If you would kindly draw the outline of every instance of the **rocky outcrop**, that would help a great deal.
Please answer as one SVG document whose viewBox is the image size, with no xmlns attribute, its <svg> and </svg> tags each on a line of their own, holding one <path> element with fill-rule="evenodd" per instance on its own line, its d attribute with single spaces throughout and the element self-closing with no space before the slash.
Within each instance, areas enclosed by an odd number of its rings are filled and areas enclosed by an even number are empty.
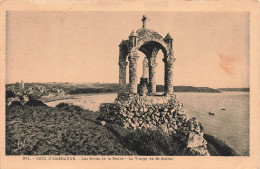
<svg viewBox="0 0 260 169">
<path fill-rule="evenodd" d="M 116 123 L 127 129 L 132 130 L 144 130 L 149 129 L 156 130 L 160 130 L 165 133 L 174 135 L 178 137 L 182 143 L 184 143 L 191 154 L 198 155 L 209 155 L 206 147 L 207 143 L 203 136 L 203 125 L 194 117 L 190 119 L 184 108 L 182 103 L 174 96 L 168 96 L 170 97 L 162 96 L 141 96 L 135 95 L 129 96 L 119 95 L 115 102 L 111 104 L 102 104 L 100 107 L 100 115 L 99 119 L 112 123 Z"/>
<path fill-rule="evenodd" d="M 47 106 L 40 100 L 38 100 L 33 98 L 26 94 L 21 94 L 17 95 L 13 94 L 14 95 L 6 95 L 6 104 L 8 107 L 11 106 L 19 105 L 24 106 L 22 105 L 31 106 Z"/>
<path fill-rule="evenodd" d="M 27 95 L 21 95 L 23 96 L 18 96 L 10 97 L 6 99 L 6 105 L 9 106 L 13 105 L 14 104 L 19 102 L 21 106 L 22 105 L 25 105 L 29 100 L 29 96 Z"/>
</svg>

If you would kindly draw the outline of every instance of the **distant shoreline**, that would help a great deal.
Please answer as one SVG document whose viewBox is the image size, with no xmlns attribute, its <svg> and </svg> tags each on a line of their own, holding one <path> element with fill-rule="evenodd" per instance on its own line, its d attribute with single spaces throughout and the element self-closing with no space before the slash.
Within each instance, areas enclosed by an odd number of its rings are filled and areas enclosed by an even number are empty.
<svg viewBox="0 0 260 169">
<path fill-rule="evenodd" d="M 112 94 L 117 94 L 117 92 L 106 92 L 102 93 L 87 93 L 75 94 L 67 95 L 65 98 L 64 96 L 60 97 L 53 98 L 47 99 L 39 99 L 45 103 L 57 101 L 62 100 L 76 99 L 80 97 L 81 96 L 92 96 L 97 95 Z M 218 94 L 230 92 L 241 92 L 245 93 L 245 91 L 224 91 L 220 93 L 210 93 L 213 94 Z M 208 93 L 206 92 L 175 92 L 178 93 Z M 173 93 L 174 95 L 175 90 Z"/>
<path fill-rule="evenodd" d="M 242 92 L 250 92 L 250 88 L 219 88 L 216 90 L 223 91 L 235 92 L 239 92 L 237 91 Z"/>
<path fill-rule="evenodd" d="M 24 83 L 24 86 L 30 88 L 28 87 L 37 86 L 42 86 L 56 88 L 63 89 L 67 94 L 94 93 L 105 93 L 118 92 L 119 87 L 119 83 L 67 83 L 61 83 L 51 82 L 41 83 L 37 83 L 39 82 L 33 83 Z M 215 93 L 219 93 L 223 91 L 238 91 L 249 92 L 250 90 L 251 89 L 245 87 L 241 88 L 232 88 L 228 87 L 224 88 L 217 88 L 203 87 L 185 86 L 182 85 L 178 86 L 174 86 L 173 88 L 174 92 L 202 92 Z M 164 85 L 156 85 L 156 88 L 157 92 L 163 92 L 164 90 Z M 6 86 L 14 86 L 19 87 L 19 83 L 8 83 L 10 84 L 6 84 Z"/>
</svg>

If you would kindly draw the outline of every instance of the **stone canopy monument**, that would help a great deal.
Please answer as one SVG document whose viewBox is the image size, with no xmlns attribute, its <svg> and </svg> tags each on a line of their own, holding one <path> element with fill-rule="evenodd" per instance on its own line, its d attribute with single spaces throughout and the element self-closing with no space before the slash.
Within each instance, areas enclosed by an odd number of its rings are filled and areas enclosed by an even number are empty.
<svg viewBox="0 0 260 169">
<path fill-rule="evenodd" d="M 156 60 L 157 55 L 160 49 L 164 55 L 163 61 L 165 66 L 164 79 L 164 95 L 168 96 L 172 94 L 173 90 L 173 72 L 172 70 L 175 59 L 173 55 L 173 50 L 172 45 L 173 39 L 169 33 L 163 38 L 160 34 L 153 30 L 146 28 L 147 17 L 144 15 L 142 19 L 143 24 L 141 28 L 136 31 L 133 30 L 130 34 L 127 40 L 122 40 L 119 46 L 119 84 L 121 93 L 128 92 L 131 94 L 137 94 L 137 61 L 139 57 L 138 52 L 140 51 L 144 53 L 148 62 L 149 71 L 148 95 L 153 95 L 156 91 L 155 75 L 156 71 L 155 70 L 157 65 Z M 126 81 L 126 67 L 129 66 L 129 87 L 127 90 Z"/>
<path fill-rule="evenodd" d="M 118 92 L 118 96 L 113 103 L 104 103 L 100 105 L 100 115 L 99 119 L 109 123 L 115 123 L 131 131 L 140 130 L 144 131 L 151 130 L 155 130 L 176 138 L 183 148 L 180 152 L 181 155 L 209 155 L 207 148 L 207 143 L 203 136 L 203 125 L 194 117 L 190 119 L 183 105 L 176 97 L 173 93 L 173 86 L 172 82 L 173 78 L 173 63 L 175 60 L 173 53 L 172 43 L 173 39 L 169 33 L 163 38 L 161 35 L 154 31 L 146 28 L 146 24 L 147 16 L 142 17 L 143 27 L 136 31 L 132 31 L 127 41 L 123 39 L 119 46 L 119 81 L 120 91 Z M 165 66 L 164 73 L 164 94 L 163 96 L 156 94 L 155 69 L 157 65 L 156 58 L 159 50 L 162 50 L 164 56 L 163 61 Z M 137 84 L 137 61 L 139 57 L 138 54 L 140 51 L 144 53 L 145 57 L 143 61 L 143 74 L 140 80 L 140 84 Z M 129 65 L 129 84 L 128 89 L 126 83 L 126 69 Z"/>
</svg>

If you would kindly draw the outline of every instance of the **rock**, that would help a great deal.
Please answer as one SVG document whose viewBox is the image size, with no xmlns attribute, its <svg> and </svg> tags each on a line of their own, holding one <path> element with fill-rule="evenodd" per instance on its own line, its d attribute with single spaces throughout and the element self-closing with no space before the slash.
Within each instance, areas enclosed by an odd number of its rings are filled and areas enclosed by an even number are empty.
<svg viewBox="0 0 260 169">
<path fill-rule="evenodd" d="M 124 126 L 125 129 L 128 129 L 130 127 L 129 123 L 125 123 Z"/>
<path fill-rule="evenodd" d="M 169 128 L 169 132 L 173 132 L 175 130 L 173 128 Z"/>
<path fill-rule="evenodd" d="M 166 124 L 161 124 L 159 127 L 161 128 L 163 132 L 168 133 L 168 129 Z"/>
<path fill-rule="evenodd" d="M 155 119 L 155 115 L 151 115 L 151 119 Z"/>
<path fill-rule="evenodd" d="M 190 125 L 190 130 L 194 130 L 194 124 L 192 122 Z"/>
<path fill-rule="evenodd" d="M 168 113 L 165 111 L 160 113 L 163 115 L 166 115 Z"/>
<path fill-rule="evenodd" d="M 134 124 L 136 128 L 139 127 L 139 123 L 135 122 L 137 123 L 134 123 Z"/>
<path fill-rule="evenodd" d="M 143 112 L 147 112 L 148 110 L 145 106 L 143 109 Z"/>
<path fill-rule="evenodd" d="M 127 114 L 124 112 L 120 114 L 124 117 L 127 117 Z"/>
<path fill-rule="evenodd" d="M 176 119 L 172 118 L 171 116 L 170 118 L 171 122 L 176 124 Z"/>
<path fill-rule="evenodd" d="M 155 116 L 155 121 L 158 122 L 159 121 L 159 117 L 157 116 Z"/>
<path fill-rule="evenodd" d="M 149 124 L 144 124 L 145 129 L 146 128 L 149 128 Z"/>
<path fill-rule="evenodd" d="M 164 112 L 167 112 L 168 110 L 168 108 L 164 108 Z"/>
<path fill-rule="evenodd" d="M 131 122 L 128 124 L 132 127 L 135 127 L 135 124 L 132 122 Z"/>
<path fill-rule="evenodd" d="M 189 120 L 191 121 L 195 121 L 196 119 L 196 117 L 193 117 Z"/>
<path fill-rule="evenodd" d="M 183 123 L 179 122 L 177 124 L 178 127 L 182 126 L 182 124 Z"/>
<path fill-rule="evenodd" d="M 177 117 L 181 119 L 181 121 L 186 121 L 188 118 L 189 117 L 185 114 L 181 114 L 183 115 L 180 115 Z"/>
<path fill-rule="evenodd" d="M 131 117 L 135 115 L 131 112 L 130 112 L 127 114 Z"/>
<path fill-rule="evenodd" d="M 26 102 L 30 101 L 29 100 L 29 97 L 26 95 L 23 96 L 23 101 Z"/>
<path fill-rule="evenodd" d="M 166 120 L 165 118 L 164 121 L 167 125 L 168 121 L 167 118 Z"/>
<path fill-rule="evenodd" d="M 152 125 L 149 126 L 151 130 L 156 130 L 158 128 L 156 126 L 152 124 Z"/>
<path fill-rule="evenodd" d="M 160 113 L 158 112 L 155 113 L 156 116 L 160 117 Z"/>
<path fill-rule="evenodd" d="M 210 112 L 207 114 L 212 115 L 216 115 L 214 113 Z"/>
<path fill-rule="evenodd" d="M 129 123 L 131 123 L 131 119 L 129 118 L 124 119 Z"/>
<path fill-rule="evenodd" d="M 200 131 L 203 132 L 203 125 L 200 121 L 199 124 L 198 124 L 200 128 Z"/>
<path fill-rule="evenodd" d="M 193 122 L 196 127 L 198 126 L 199 122 L 196 120 L 193 121 Z"/>
<path fill-rule="evenodd" d="M 207 144 L 207 141 L 203 138 L 203 134 L 197 134 L 193 132 L 190 132 L 189 135 L 187 143 L 187 147 L 199 147 Z"/>
<path fill-rule="evenodd" d="M 102 121 L 100 122 L 102 126 L 105 126 L 106 124 L 106 122 L 104 121 Z"/>
<path fill-rule="evenodd" d="M 199 126 L 196 126 L 194 130 L 195 131 L 199 133 L 201 132 L 201 130 Z"/>
<path fill-rule="evenodd" d="M 177 113 L 179 115 L 186 115 L 186 112 L 184 111 L 178 110 Z"/>
<path fill-rule="evenodd" d="M 192 151 L 197 155 L 204 156 L 210 156 L 209 152 L 208 152 L 207 148 L 206 148 L 203 146 L 199 147 L 194 147 L 189 150 Z"/>
<path fill-rule="evenodd" d="M 15 97 L 14 99 L 13 97 L 13 101 L 19 101 L 20 103 L 20 98 L 19 97 Z"/>
<path fill-rule="evenodd" d="M 145 125 L 146 124 L 143 120 L 142 123 L 140 125 L 141 127 Z"/>
</svg>

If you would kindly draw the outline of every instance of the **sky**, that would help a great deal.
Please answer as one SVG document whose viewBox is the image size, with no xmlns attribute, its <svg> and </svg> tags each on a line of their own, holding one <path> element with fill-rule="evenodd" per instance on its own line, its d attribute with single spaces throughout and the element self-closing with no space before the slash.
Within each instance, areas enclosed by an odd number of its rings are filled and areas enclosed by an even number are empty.
<svg viewBox="0 0 260 169">
<path fill-rule="evenodd" d="M 9 11 L 7 15 L 7 37 L 6 78 L 6 83 L 25 82 L 85 82 L 118 83 L 119 79 L 119 69 L 118 64 L 119 50 L 118 46 L 123 39 L 127 39 L 132 30 L 136 30 L 142 27 L 142 15 L 145 14 L 148 18 L 147 28 L 155 30 L 164 37 L 169 32 L 174 39 L 173 44 L 174 56 L 176 59 L 173 70 L 174 75 L 173 80 L 173 85 L 200 86 L 216 88 L 227 87 L 249 87 L 249 14 L 240 12 L 229 13 L 215 12 L 115 12 L 65 11 L 61 12 L 49 11 Z M 164 74 L 164 64 L 162 61 L 163 55 L 161 51 L 157 55 L 156 84 L 163 84 Z M 141 76 L 142 72 L 141 64 L 144 57 L 143 53 L 139 52 L 140 57 L 138 61 L 138 80 Z"/>
</svg>

